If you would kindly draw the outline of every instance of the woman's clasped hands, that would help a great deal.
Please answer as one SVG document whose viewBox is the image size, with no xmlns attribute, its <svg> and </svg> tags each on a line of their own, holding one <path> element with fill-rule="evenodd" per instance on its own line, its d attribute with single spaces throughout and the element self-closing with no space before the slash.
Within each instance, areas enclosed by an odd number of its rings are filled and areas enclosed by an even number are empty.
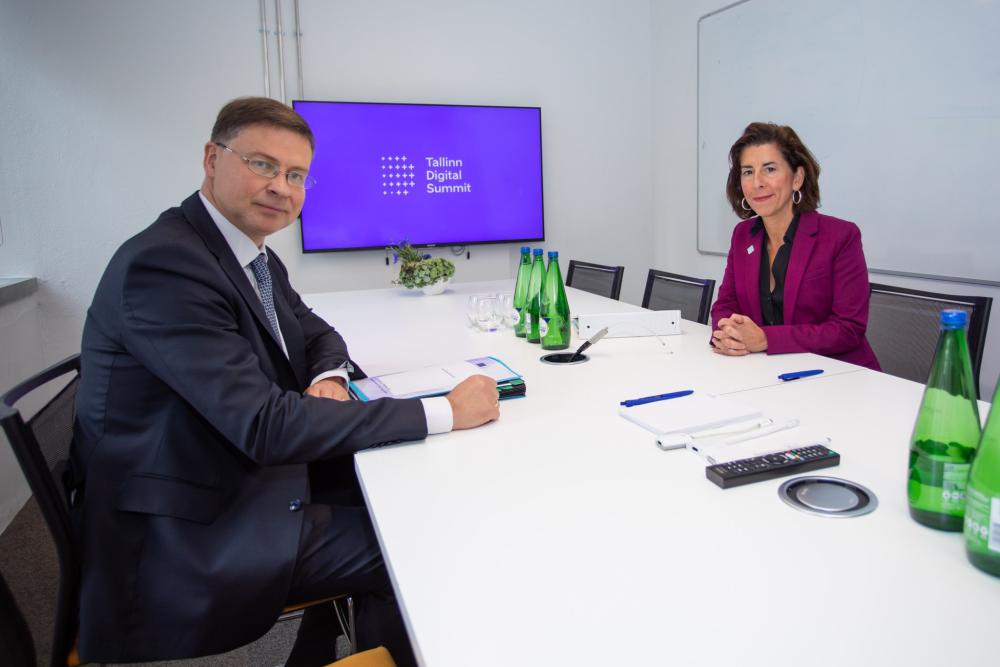
<svg viewBox="0 0 1000 667">
<path fill-rule="evenodd" d="M 732 356 L 740 356 L 755 352 L 767 350 L 767 337 L 763 330 L 747 316 L 735 313 L 729 317 L 720 319 L 718 323 L 718 329 L 713 332 L 711 342 L 713 351 L 717 353 Z"/>
</svg>

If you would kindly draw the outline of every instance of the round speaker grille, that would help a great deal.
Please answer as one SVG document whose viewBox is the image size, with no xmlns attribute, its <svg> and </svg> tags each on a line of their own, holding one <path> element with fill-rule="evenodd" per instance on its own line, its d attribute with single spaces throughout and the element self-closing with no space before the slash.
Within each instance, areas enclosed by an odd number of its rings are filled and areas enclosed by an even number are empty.
<svg viewBox="0 0 1000 667">
<path fill-rule="evenodd" d="M 878 505 L 877 497 L 872 491 L 856 483 L 833 477 L 813 476 L 791 478 L 780 486 L 778 492 L 780 498 L 786 503 L 802 512 L 833 517 L 850 517 L 863 515 L 874 511 Z"/>
</svg>

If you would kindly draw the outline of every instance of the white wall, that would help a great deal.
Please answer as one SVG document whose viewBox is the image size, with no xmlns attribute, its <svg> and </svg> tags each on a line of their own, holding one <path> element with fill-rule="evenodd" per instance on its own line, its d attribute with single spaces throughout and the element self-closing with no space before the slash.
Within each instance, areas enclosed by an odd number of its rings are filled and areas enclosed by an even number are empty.
<svg viewBox="0 0 1000 667">
<path fill-rule="evenodd" d="M 646 269 L 651 265 L 652 208 L 650 166 L 650 41 L 648 0 L 609 2 L 605 0 L 510 0 L 506 2 L 435 0 L 412 2 L 357 0 L 302 0 L 302 12 L 305 98 L 362 101 L 531 105 L 542 107 L 543 168 L 547 248 L 559 250 L 565 262 L 573 258 L 627 266 L 622 298 L 639 303 Z M 304 292 L 335 288 L 328 270 L 332 265 L 369 278 L 367 284 L 386 285 L 384 252 L 299 255 L 297 232 L 283 235 L 280 251 Z M 473 246 L 470 251 L 480 264 L 457 261 L 457 281 L 510 276 L 517 261 L 515 246 Z M 286 71 L 295 74 L 293 43 L 286 43 Z M 289 99 L 300 96 L 294 75 L 285 78 Z"/>
<path fill-rule="evenodd" d="M 264 93 L 258 0 L 79 0 L 0 0 L 0 215 L 4 239 L 0 247 L 0 275 L 35 275 L 39 280 L 33 319 L 18 318 L 19 335 L 4 334 L 4 357 L 24 362 L 0 377 L 3 386 L 78 349 L 85 312 L 104 266 L 120 243 L 152 222 L 158 213 L 195 191 L 201 183 L 200 156 L 218 108 L 234 96 Z M 650 127 L 651 44 L 649 0 L 447 1 L 301 0 L 305 89 L 309 99 L 533 105 L 542 106 L 547 249 L 560 249 L 562 256 L 627 266 L 622 298 L 639 303 L 646 268 L 653 265 Z M 297 224 L 268 241 L 285 261 L 300 292 L 389 286 L 390 275 L 380 251 L 301 255 Z M 511 277 L 516 260 L 515 246 L 471 246 L 472 260 L 457 260 L 458 281 Z M 287 100 L 298 97 L 291 2 L 283 2 Z M 27 491 L 11 479 L 11 464 L 0 455 L 0 529 L 12 503 L 16 511 Z M 279 98 L 275 36 L 270 36 L 271 95 Z M 273 0 L 267 1 L 270 29 L 275 28 Z"/>
<path fill-rule="evenodd" d="M 0 387 L 5 391 L 33 373 L 42 369 L 46 364 L 43 360 L 39 337 L 38 302 L 35 294 L 28 296 L 0 306 Z M 0 431 L 0 531 L 7 525 L 29 496 L 29 491 L 4 434 Z M 27 410 L 34 410 L 39 406 L 26 406 Z"/>
<path fill-rule="evenodd" d="M 654 234 L 655 262 L 658 268 L 721 281 L 726 257 L 698 253 L 697 245 L 697 22 L 699 17 L 732 4 L 727 0 L 697 0 L 681 3 L 652 0 L 653 46 L 653 185 L 655 220 Z M 982 397 L 990 401 L 1000 373 L 1000 288 L 872 273 L 872 281 L 931 291 L 958 294 L 992 296 L 994 307 L 986 343 L 980 381 Z M 733 73 L 737 76 L 766 75 L 766 59 L 772 57 L 795 57 L 768 46 L 754 43 L 753 36 L 747 35 L 747 69 Z M 836 202 L 824 200 L 824 210 L 836 216 Z M 942 225 L 942 238 L 945 243 L 950 230 Z M 778 118 L 768 119 L 747 118 L 747 123 L 756 120 L 782 121 Z M 990 206 L 988 195 L 983 194 L 983 207 Z M 864 220 L 855 220 L 864 234 Z"/>
</svg>

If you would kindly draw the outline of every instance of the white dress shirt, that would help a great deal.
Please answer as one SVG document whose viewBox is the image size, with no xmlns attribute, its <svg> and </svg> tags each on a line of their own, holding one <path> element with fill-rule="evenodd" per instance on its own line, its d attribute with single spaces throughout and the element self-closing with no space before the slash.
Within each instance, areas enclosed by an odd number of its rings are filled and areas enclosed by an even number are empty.
<svg viewBox="0 0 1000 667">
<path fill-rule="evenodd" d="M 250 264 L 262 253 L 267 257 L 265 244 L 259 247 L 245 234 L 225 218 L 200 191 L 199 197 L 245 273 L 250 284 L 259 298 L 260 294 L 258 285 Z M 444 396 L 421 399 L 429 434 L 450 432 L 453 427 L 453 415 L 450 403 Z M 347 368 L 339 368 L 326 371 L 313 378 L 310 384 L 314 384 L 324 379 L 335 377 L 342 378 L 346 387 L 349 380 Z M 279 324 L 278 328 L 279 340 L 287 358 L 288 352 Z"/>
</svg>

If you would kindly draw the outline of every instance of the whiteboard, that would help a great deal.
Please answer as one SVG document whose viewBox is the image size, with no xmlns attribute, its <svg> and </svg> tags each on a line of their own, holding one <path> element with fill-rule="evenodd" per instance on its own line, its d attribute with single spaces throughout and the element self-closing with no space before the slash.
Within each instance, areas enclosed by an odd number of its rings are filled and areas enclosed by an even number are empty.
<svg viewBox="0 0 1000 667">
<path fill-rule="evenodd" d="M 725 197 L 728 151 L 748 122 L 769 121 L 792 126 L 821 163 L 821 211 L 859 224 L 870 270 L 1000 285 L 1000 0 L 747 0 L 702 17 L 698 23 L 698 250 L 707 253 L 727 253 L 736 218 Z"/>
</svg>

